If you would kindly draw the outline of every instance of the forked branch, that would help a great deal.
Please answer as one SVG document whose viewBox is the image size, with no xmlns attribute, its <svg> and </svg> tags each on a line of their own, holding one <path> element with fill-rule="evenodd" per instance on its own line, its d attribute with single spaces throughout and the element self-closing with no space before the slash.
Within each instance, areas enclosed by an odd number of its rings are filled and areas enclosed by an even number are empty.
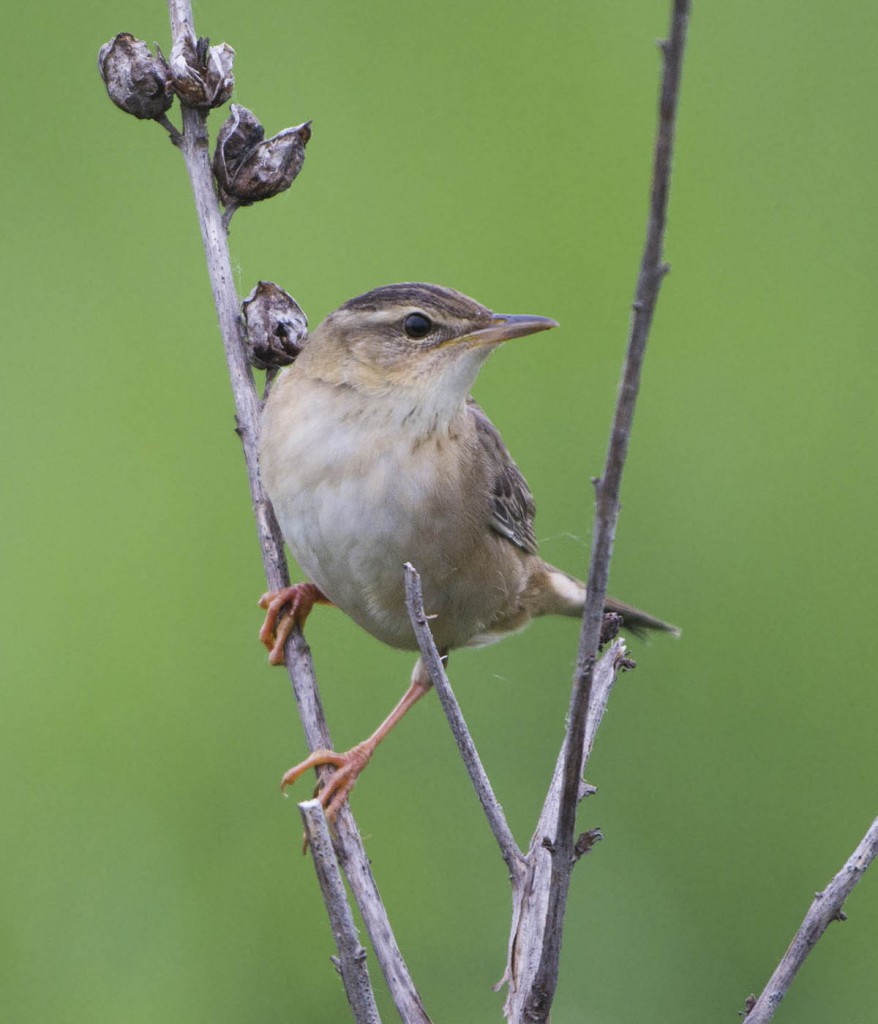
<svg viewBox="0 0 878 1024">
<path fill-rule="evenodd" d="M 498 987 L 507 982 L 510 990 L 503 1010 L 511 1022 L 525 1021 L 525 1000 L 538 970 L 545 941 L 546 913 L 556 852 L 550 838 L 562 796 L 564 747 L 560 750 L 544 805 L 527 853 L 523 854 L 515 842 L 480 759 L 432 637 L 424 608 L 419 574 L 411 564 L 406 564 L 405 573 L 408 612 L 418 641 L 422 659 L 439 698 L 475 790 L 509 871 L 512 888 L 512 918 L 506 968 Z M 616 639 L 597 664 L 591 695 L 592 705 L 579 769 L 581 779 L 619 670 L 631 667 L 624 642 Z M 575 853 L 577 859 L 599 836 L 582 837 Z M 588 794 L 589 786 L 580 782 L 578 800 Z"/>
</svg>

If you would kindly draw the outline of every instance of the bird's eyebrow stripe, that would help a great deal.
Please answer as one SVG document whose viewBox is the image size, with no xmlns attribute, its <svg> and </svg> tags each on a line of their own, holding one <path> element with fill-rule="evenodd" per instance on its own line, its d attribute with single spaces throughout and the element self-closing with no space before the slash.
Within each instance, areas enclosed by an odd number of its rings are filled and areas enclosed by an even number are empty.
<svg viewBox="0 0 878 1024">
<path fill-rule="evenodd" d="M 413 310 L 400 311 L 399 309 L 353 309 L 342 307 L 333 314 L 333 319 L 337 324 L 359 326 L 363 326 L 362 314 L 367 311 L 370 315 L 369 320 L 370 326 L 390 324 L 396 324 L 400 322 L 401 318 Z"/>
<path fill-rule="evenodd" d="M 490 315 L 490 311 L 461 294 L 458 301 L 457 294 L 446 289 L 435 288 L 427 288 L 422 285 L 399 284 L 378 288 L 350 300 L 338 309 L 338 313 L 349 311 L 358 312 L 387 313 L 388 319 L 393 320 L 402 312 L 401 307 L 408 307 L 406 312 L 424 312 L 423 305 L 429 304 L 430 309 L 460 319 L 471 319 L 477 310 L 483 311 L 486 315 Z M 385 310 L 388 304 L 395 306 L 397 311 L 393 312 Z"/>
</svg>

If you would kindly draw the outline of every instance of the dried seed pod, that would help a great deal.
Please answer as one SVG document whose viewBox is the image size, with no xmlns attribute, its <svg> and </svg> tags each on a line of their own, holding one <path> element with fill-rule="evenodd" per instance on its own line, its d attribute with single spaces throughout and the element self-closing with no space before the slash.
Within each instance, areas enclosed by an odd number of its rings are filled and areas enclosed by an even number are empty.
<svg viewBox="0 0 878 1024">
<path fill-rule="evenodd" d="M 250 110 L 238 104 L 232 104 L 228 118 L 219 129 L 213 161 L 214 175 L 221 181 L 229 181 L 249 153 L 263 141 L 265 133 L 262 124 Z"/>
<path fill-rule="evenodd" d="M 98 67 L 109 96 L 116 106 L 140 119 L 155 119 L 164 114 L 173 103 L 174 95 L 168 67 L 161 55 L 153 56 L 145 42 L 128 33 L 121 33 L 100 48 L 98 59 Z"/>
<path fill-rule="evenodd" d="M 230 115 L 219 131 L 213 162 L 213 169 L 224 205 L 246 205 L 269 198 L 289 188 L 302 167 L 305 155 L 305 147 L 311 136 L 310 122 L 283 130 L 270 139 L 264 141 L 264 128 L 252 112 L 243 106 L 232 104 Z"/>
<path fill-rule="evenodd" d="M 307 337 L 307 317 L 293 298 L 275 283 L 260 281 L 243 302 L 242 309 L 247 331 L 247 339 L 250 361 L 256 367 L 263 370 L 273 369 L 291 364 L 302 349 Z"/>
<path fill-rule="evenodd" d="M 174 44 L 168 61 L 173 87 L 184 103 L 200 109 L 208 109 L 220 106 L 230 98 L 235 84 L 232 69 L 235 53 L 234 49 L 226 43 L 211 47 L 208 39 L 200 37 L 197 41 L 191 32 L 184 35 Z"/>
</svg>

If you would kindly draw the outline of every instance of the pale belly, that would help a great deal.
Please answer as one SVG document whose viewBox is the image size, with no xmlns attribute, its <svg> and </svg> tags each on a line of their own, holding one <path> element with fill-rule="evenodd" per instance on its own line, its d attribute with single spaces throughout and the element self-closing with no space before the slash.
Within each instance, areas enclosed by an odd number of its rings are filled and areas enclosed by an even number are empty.
<svg viewBox="0 0 878 1024">
<path fill-rule="evenodd" d="M 411 562 L 421 575 L 426 608 L 438 647 L 449 648 L 491 641 L 491 627 L 517 599 L 524 586 L 524 572 L 506 542 L 488 531 L 485 511 L 476 503 L 465 513 L 447 495 L 462 484 L 473 485 L 455 477 L 461 468 L 447 465 L 443 479 L 436 479 L 436 454 L 426 443 L 415 450 L 402 449 L 390 433 L 378 434 L 378 443 L 364 446 L 362 424 L 337 417 L 336 428 L 329 434 L 308 428 L 309 418 L 299 417 L 295 428 L 284 431 L 281 444 L 272 443 L 270 459 L 263 449 L 262 474 L 288 545 L 305 574 L 335 604 L 372 635 L 393 647 L 417 648 L 405 604 L 404 563 Z M 283 426 L 266 417 L 266 429 L 277 430 Z M 495 544 L 504 558 L 492 557 Z"/>
</svg>

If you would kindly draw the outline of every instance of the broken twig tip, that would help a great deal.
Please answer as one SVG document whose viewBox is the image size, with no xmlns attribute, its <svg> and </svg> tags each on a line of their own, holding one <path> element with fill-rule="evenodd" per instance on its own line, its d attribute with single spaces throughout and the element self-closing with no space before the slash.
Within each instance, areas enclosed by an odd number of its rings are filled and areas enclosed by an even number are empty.
<svg viewBox="0 0 878 1024">
<path fill-rule="evenodd" d="M 598 842 L 604 839 L 604 835 L 599 827 L 595 827 L 579 835 L 575 842 L 573 852 L 573 858 L 574 862 L 578 861 L 581 857 L 590 852 Z"/>
</svg>

